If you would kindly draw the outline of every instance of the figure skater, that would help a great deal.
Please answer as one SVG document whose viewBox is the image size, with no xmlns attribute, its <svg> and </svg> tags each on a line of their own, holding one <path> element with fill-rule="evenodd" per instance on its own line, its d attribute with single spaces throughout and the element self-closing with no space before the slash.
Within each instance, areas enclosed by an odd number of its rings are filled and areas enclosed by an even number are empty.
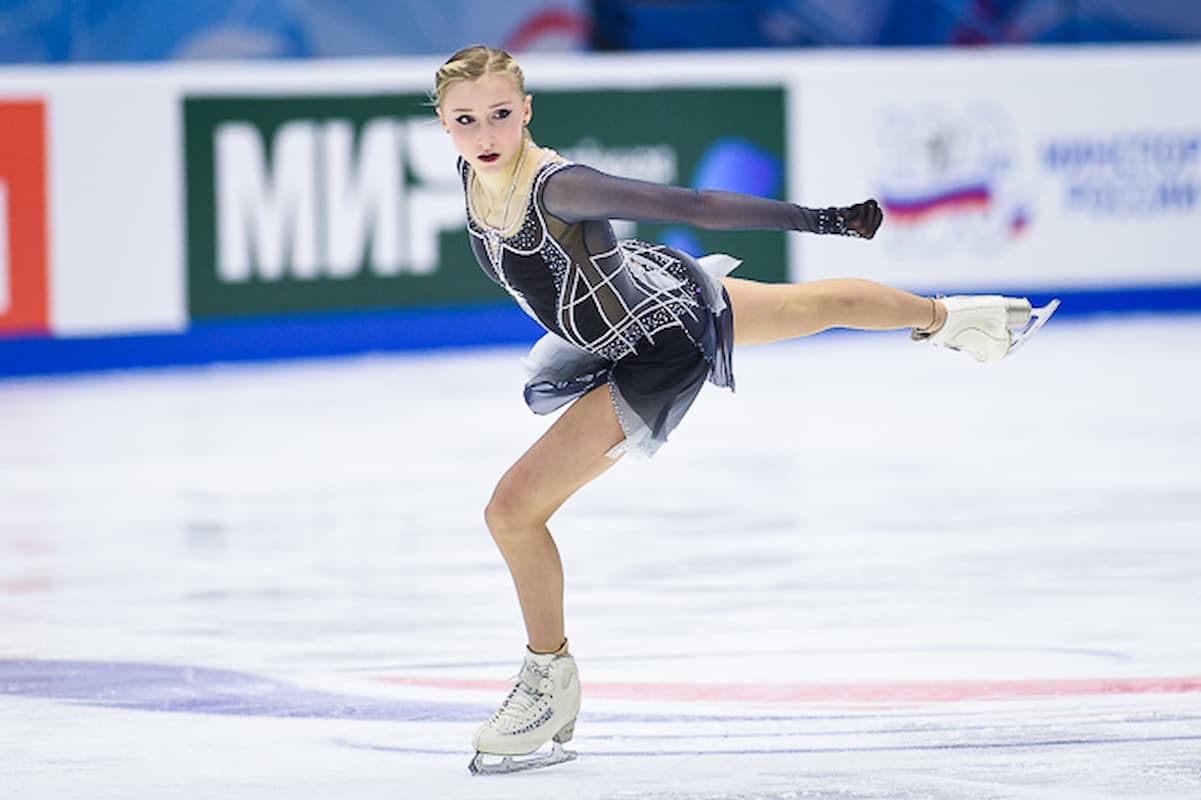
<svg viewBox="0 0 1201 800">
<path fill-rule="evenodd" d="M 883 218 L 875 200 L 821 210 L 732 192 L 699 191 L 610 176 L 536 145 L 527 129 L 534 112 L 519 65 L 504 51 L 476 45 L 457 52 L 438 69 L 432 98 L 439 120 L 457 148 L 472 249 L 482 269 L 548 331 L 526 358 L 525 400 L 534 412 L 545 414 L 572 403 L 500 479 L 485 509 L 485 522 L 514 580 L 528 639 L 519 680 L 494 715 L 475 733 L 472 772 L 501 772 L 550 765 L 575 756 L 560 746 L 572 738 L 580 703 L 580 683 L 565 633 L 562 565 L 547 521 L 573 493 L 611 467 L 626 452 L 650 455 L 667 440 L 706 381 L 733 389 L 731 359 L 734 346 L 802 337 L 833 328 L 873 330 L 910 329 L 913 338 L 969 353 L 981 362 L 1001 359 L 1042 324 L 1058 303 L 1033 311 L 1029 300 L 997 296 L 923 297 L 866 280 L 835 279 L 793 284 L 769 284 L 725 276 L 739 263 L 726 255 L 695 258 L 667 246 L 615 239 L 610 219 L 679 223 L 714 229 L 770 229 L 873 238 Z M 550 740 L 551 752 L 537 753 Z"/>
</svg>

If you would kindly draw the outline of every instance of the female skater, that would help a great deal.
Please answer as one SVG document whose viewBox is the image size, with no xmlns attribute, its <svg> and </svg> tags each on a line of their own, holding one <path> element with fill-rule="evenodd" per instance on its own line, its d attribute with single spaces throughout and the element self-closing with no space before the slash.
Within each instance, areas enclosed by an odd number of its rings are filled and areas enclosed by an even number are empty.
<svg viewBox="0 0 1201 800">
<path fill-rule="evenodd" d="M 574 757 L 560 746 L 571 739 L 580 703 L 580 683 L 564 630 L 562 565 L 546 522 L 570 496 L 630 451 L 650 455 L 668 438 L 706 381 L 732 389 L 732 346 L 802 337 L 835 327 L 871 330 L 910 329 L 915 338 L 969 352 L 981 362 L 1001 358 L 1041 325 L 1055 305 L 1033 312 L 1028 300 L 995 296 L 927 298 L 864 280 L 838 279 L 796 284 L 767 284 L 724 276 L 738 263 L 726 256 L 693 257 L 664 246 L 616 240 L 609 219 L 683 223 L 717 229 L 765 228 L 873 238 L 883 218 L 874 199 L 842 208 L 810 209 L 785 202 L 726 192 L 698 191 L 618 178 L 569 161 L 535 144 L 527 129 L 533 110 L 519 66 L 507 52 L 479 46 L 456 52 L 437 72 L 433 96 L 439 120 L 457 148 L 473 251 L 482 269 L 549 331 L 530 353 L 525 397 L 532 410 L 542 414 L 572 404 L 501 478 L 485 510 L 485 522 L 512 574 L 529 639 L 519 680 L 497 712 L 475 733 L 472 772 L 493 772 L 544 766 Z M 552 739 L 556 743 L 549 754 L 527 757 Z"/>
</svg>

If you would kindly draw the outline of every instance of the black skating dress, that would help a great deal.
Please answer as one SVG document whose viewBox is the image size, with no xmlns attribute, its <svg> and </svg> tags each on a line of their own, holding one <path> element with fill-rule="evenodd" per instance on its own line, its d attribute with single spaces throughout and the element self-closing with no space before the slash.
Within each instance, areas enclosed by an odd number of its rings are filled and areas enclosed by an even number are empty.
<svg viewBox="0 0 1201 800">
<path fill-rule="evenodd" d="M 813 210 L 785 202 L 727 192 L 701 191 L 620 178 L 556 158 L 551 155 L 537 167 L 521 226 L 505 233 L 486 225 L 475 214 L 470 200 L 473 176 L 469 162 L 458 160 L 468 207 L 468 225 L 473 253 L 484 272 L 514 297 L 520 306 L 548 331 L 523 360 L 529 376 L 524 392 L 527 405 L 537 414 L 549 413 L 599 386 L 606 385 L 626 439 L 608 453 L 614 457 L 626 451 L 651 456 L 679 423 L 706 381 L 732 389 L 733 317 L 720 279 L 740 263 L 729 256 L 713 255 L 697 259 L 675 248 L 631 240 L 617 241 L 609 219 L 686 223 L 706 228 L 824 231 L 835 223 L 830 216 L 837 209 Z"/>
</svg>

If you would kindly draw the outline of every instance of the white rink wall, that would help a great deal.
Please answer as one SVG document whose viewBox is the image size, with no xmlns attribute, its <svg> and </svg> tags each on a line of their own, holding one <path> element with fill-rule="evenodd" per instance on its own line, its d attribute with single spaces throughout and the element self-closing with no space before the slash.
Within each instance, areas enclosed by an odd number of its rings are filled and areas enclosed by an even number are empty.
<svg viewBox="0 0 1201 800">
<path fill-rule="evenodd" d="M 1201 49 L 1195 46 L 871 52 L 714 53 L 670 55 L 530 55 L 522 59 L 538 113 L 537 93 L 612 90 L 630 93 L 723 87 L 782 90 L 784 149 L 778 156 L 787 199 L 807 205 L 847 204 L 874 195 L 885 206 L 886 226 L 869 246 L 832 237 L 787 236 L 787 274 L 795 280 L 855 274 L 922 291 L 998 290 L 1067 295 L 1062 314 L 1138 308 L 1175 311 L 1201 309 L 1201 103 L 1189 102 L 1201 77 Z M 197 237 L 221 235 L 197 231 L 187 204 L 198 188 L 188 168 L 186 104 L 193 98 L 335 99 L 343 101 L 425 93 L 439 58 L 329 62 L 0 69 L 0 121 L 6 108 L 35 109 L 19 135 L 0 138 L 0 315 L 0 375 L 104 366 L 103 345 L 115 337 L 154 336 L 154 350 L 120 364 L 186 362 L 196 321 L 193 270 L 220 266 L 197 264 Z M 454 191 L 453 150 L 421 120 L 433 111 L 409 105 L 397 114 L 406 137 L 395 167 L 434 191 L 401 193 L 395 248 L 404 253 L 437 251 L 439 236 L 462 222 Z M 296 212 L 294 163 L 285 157 L 282 131 L 262 137 L 263 159 L 249 183 L 261 206 L 246 233 L 259 257 L 272 248 L 291 253 L 311 220 Z M 384 223 L 371 215 L 372 200 L 391 197 L 359 144 L 346 151 L 349 193 L 363 202 L 340 213 L 356 248 L 375 254 Z M 431 300 L 437 319 L 412 325 L 455 326 L 456 302 Z M 420 346 L 413 339 L 376 337 L 363 349 Z M 291 311 L 262 308 L 268 320 L 292 319 L 317 310 L 311 305 Z M 466 252 L 436 253 L 439 264 L 470 259 Z M 84 339 L 96 345 L 87 358 L 68 348 Z M 242 305 L 226 318 L 253 317 L 260 310 Z M 676 147 L 667 135 L 642 149 Z M 606 126 L 640 126 L 640 120 L 605 120 Z M 740 122 L 752 134 L 760 121 L 750 116 Z M 30 155 L 40 131 L 44 153 Z M 303 281 L 296 263 L 281 266 Z M 586 131 L 592 120 L 572 121 Z"/>
</svg>

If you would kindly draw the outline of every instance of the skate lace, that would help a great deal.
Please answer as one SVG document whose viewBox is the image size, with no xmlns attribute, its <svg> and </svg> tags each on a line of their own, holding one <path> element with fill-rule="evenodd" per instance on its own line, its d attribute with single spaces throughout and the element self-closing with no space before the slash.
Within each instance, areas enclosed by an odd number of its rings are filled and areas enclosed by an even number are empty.
<svg viewBox="0 0 1201 800">
<path fill-rule="evenodd" d="M 521 727 L 533 716 L 540 712 L 541 707 L 545 705 L 545 695 L 533 687 L 527 685 L 524 679 L 525 675 L 519 675 L 517 683 L 492 717 L 491 724 L 498 727 Z M 532 669 L 536 674 L 536 678 L 546 678 L 548 673 Z"/>
</svg>

